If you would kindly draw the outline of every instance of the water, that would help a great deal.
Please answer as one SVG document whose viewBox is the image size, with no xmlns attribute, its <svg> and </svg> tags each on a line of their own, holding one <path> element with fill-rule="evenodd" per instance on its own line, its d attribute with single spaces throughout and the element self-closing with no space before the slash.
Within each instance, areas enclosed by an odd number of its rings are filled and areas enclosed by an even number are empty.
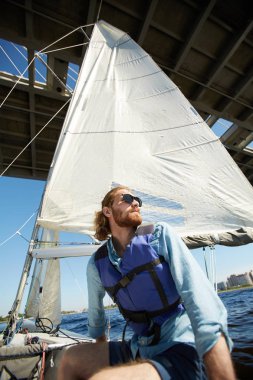
<svg viewBox="0 0 253 380">
<path fill-rule="evenodd" d="M 253 379 L 253 325 L 252 321 L 253 313 L 253 288 L 248 289 L 243 289 L 219 294 L 228 311 L 228 326 L 231 337 L 234 343 L 232 354 L 238 377 L 242 380 L 248 380 Z"/>
<path fill-rule="evenodd" d="M 248 289 L 244 289 L 222 293 L 219 295 L 228 310 L 228 324 L 229 332 L 234 344 L 232 355 L 236 370 L 238 379 L 243 380 L 248 380 L 253 379 L 253 325 L 252 321 L 253 313 L 253 288 Z M 65 315 L 61 326 L 62 328 L 86 335 L 88 334 L 87 329 L 87 316 L 86 312 L 81 314 L 77 314 Z M 107 310 L 107 316 L 110 320 L 111 327 L 110 332 L 110 336 L 111 340 L 118 339 L 120 338 L 125 324 L 123 319 L 117 309 Z M 126 337 L 130 337 L 132 332 L 128 330 L 126 333 Z"/>
</svg>

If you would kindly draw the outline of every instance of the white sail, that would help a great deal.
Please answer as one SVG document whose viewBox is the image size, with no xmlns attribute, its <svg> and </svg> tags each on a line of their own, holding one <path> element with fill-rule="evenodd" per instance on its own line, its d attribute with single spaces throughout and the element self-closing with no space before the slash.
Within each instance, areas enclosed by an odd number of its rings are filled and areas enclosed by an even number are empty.
<svg viewBox="0 0 253 380">
<path fill-rule="evenodd" d="M 42 293 L 39 308 L 39 318 L 46 318 L 50 320 L 54 325 L 59 325 L 61 321 L 61 300 L 60 277 L 60 264 L 59 260 L 48 260 L 47 263 L 47 269 L 42 291 Z M 44 321 L 43 321 L 44 325 L 48 324 Z"/>
<path fill-rule="evenodd" d="M 27 301 L 26 310 L 26 317 L 33 317 L 36 319 L 37 317 L 49 319 L 54 325 L 58 325 L 61 321 L 61 302 L 60 279 L 60 265 L 59 260 L 37 260 L 37 269 L 34 273 L 33 277 L 33 281 L 30 288 L 30 293 Z M 48 325 L 47 321 L 43 320 L 43 325 Z"/>
<path fill-rule="evenodd" d="M 54 325 L 58 325 L 61 320 L 61 300 L 60 277 L 60 264 L 59 260 L 41 260 L 37 258 L 31 283 L 28 297 L 26 305 L 26 316 L 29 317 L 49 319 Z M 57 249 L 51 247 L 52 245 L 51 241 L 56 241 L 59 233 L 44 229 L 42 237 L 44 243 L 42 244 L 41 250 L 46 250 L 46 248 L 42 246 L 48 246 L 48 249 Z M 47 321 L 43 319 L 43 325 L 48 325 Z"/>
<path fill-rule="evenodd" d="M 46 265 L 46 262 L 41 260 L 37 260 L 36 263 L 36 267 L 34 271 L 29 294 L 27 301 L 26 308 L 26 316 L 29 317 L 34 317 L 34 318 L 38 317 L 39 313 L 40 295 L 40 290 L 42 283 L 42 274 L 43 270 Z"/>
<path fill-rule="evenodd" d="M 91 232 L 94 212 L 100 208 L 100 202 L 107 191 L 119 184 L 129 186 L 135 194 L 143 199 L 142 213 L 144 221 L 165 221 L 175 227 L 181 236 L 201 236 L 222 234 L 245 227 L 253 229 L 253 191 L 250 184 L 217 138 L 176 86 L 157 65 L 146 52 L 125 33 L 102 21 L 95 25 L 90 43 L 80 73 L 75 92 L 69 107 L 50 173 L 40 216 L 38 222 L 41 226 L 55 230 L 83 232 Z"/>
</svg>

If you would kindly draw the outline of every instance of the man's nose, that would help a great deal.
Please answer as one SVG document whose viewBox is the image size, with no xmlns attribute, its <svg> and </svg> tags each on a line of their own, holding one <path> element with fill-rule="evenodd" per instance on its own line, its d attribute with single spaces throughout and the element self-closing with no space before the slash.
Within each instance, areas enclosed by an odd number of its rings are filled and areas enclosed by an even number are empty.
<svg viewBox="0 0 253 380">
<path fill-rule="evenodd" d="M 131 204 L 132 207 L 134 208 L 139 207 L 139 205 L 138 201 L 134 199 L 132 203 Z"/>
</svg>

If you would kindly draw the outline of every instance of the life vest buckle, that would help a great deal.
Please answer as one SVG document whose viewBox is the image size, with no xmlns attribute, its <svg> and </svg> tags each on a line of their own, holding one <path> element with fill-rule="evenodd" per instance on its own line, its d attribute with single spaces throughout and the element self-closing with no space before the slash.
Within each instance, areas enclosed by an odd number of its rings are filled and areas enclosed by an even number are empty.
<svg viewBox="0 0 253 380">
<path fill-rule="evenodd" d="M 123 288 L 126 287 L 131 281 L 131 280 L 126 274 L 119 282 L 122 288 L 123 286 Z"/>
</svg>

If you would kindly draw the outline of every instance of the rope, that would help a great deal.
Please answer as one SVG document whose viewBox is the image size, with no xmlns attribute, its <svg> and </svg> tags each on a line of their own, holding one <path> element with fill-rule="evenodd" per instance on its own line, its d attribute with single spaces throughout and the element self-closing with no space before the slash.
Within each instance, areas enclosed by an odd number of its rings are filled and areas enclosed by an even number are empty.
<svg viewBox="0 0 253 380">
<path fill-rule="evenodd" d="M 88 40 L 89 42 L 90 40 L 90 38 L 89 37 L 83 28 L 81 26 L 81 29 L 83 33 Z"/>
<path fill-rule="evenodd" d="M 97 22 L 99 18 L 100 17 L 100 13 L 102 5 L 103 0 L 101 0 L 100 3 L 97 16 Z"/>
<path fill-rule="evenodd" d="M 42 52 L 44 53 L 42 54 L 48 54 L 53 52 L 60 51 L 68 49 L 75 47 L 77 47 L 89 44 L 89 42 L 84 42 L 84 43 L 73 45 L 65 47 L 52 50 Z"/>
<path fill-rule="evenodd" d="M 16 87 L 19 82 L 24 78 L 24 74 L 28 71 L 29 67 L 31 66 L 35 59 L 35 56 L 30 62 L 29 64 L 23 72 L 19 78 L 15 83 L 9 92 L 4 99 L 0 105 L 0 109 L 1 108 L 10 95 Z"/>
<path fill-rule="evenodd" d="M 47 344 L 44 341 L 42 344 L 43 353 L 42 354 L 41 364 L 40 375 L 39 380 L 44 380 L 45 363 L 46 351 Z"/>
<path fill-rule="evenodd" d="M 207 264 L 207 259 L 205 247 L 203 247 L 204 262 L 205 265 L 206 275 L 209 280 L 209 276 Z"/>
<path fill-rule="evenodd" d="M 213 246 L 210 247 L 211 252 L 212 262 L 212 268 L 213 284 L 214 288 L 217 293 L 217 269 L 216 264 L 215 247 Z"/>
<path fill-rule="evenodd" d="M 17 231 L 16 233 L 27 242 L 30 243 L 30 240 L 29 240 L 23 236 L 20 232 L 21 231 Z"/>
<path fill-rule="evenodd" d="M 13 61 L 8 56 L 2 47 L 0 46 L 4 53 L 18 71 L 21 74 L 19 78 L 15 83 L 0 105 L 0 109 L 6 101 L 24 76 L 24 75 L 28 70 L 33 63 L 36 57 L 45 64 L 45 65 L 52 73 L 63 86 L 68 90 L 71 95 L 72 93 L 72 89 L 64 84 L 47 64 L 40 55 L 40 54 L 44 53 L 47 49 L 80 29 L 94 25 L 94 23 L 89 24 L 75 28 L 75 29 L 61 37 L 60 38 L 39 51 L 33 58 L 25 69 L 22 74 L 15 65 Z M 20 152 L 12 161 L 0 175 L 1 178 L 6 172 L 20 156 L 27 148 L 47 126 L 70 101 L 69 98 L 64 104 L 52 117 Z M 73 47 L 79 45 L 68 46 L 67 48 Z M 86 37 L 89 38 L 85 32 L 83 31 Z M 22 53 L 17 49 L 21 55 Z M 43 80 L 45 78 L 42 76 Z M 87 44 L 85 43 L 80 45 Z"/>
<path fill-rule="evenodd" d="M 35 326 L 41 329 L 43 333 L 46 333 L 50 334 L 53 330 L 53 324 L 51 320 L 47 318 L 36 318 L 35 322 Z M 51 326 L 49 326 L 45 325 L 43 321 L 47 321 L 49 322 Z"/>
<path fill-rule="evenodd" d="M 27 64 L 28 60 L 27 58 L 14 43 L 11 43 L 14 48 L 18 51 L 21 56 L 25 59 L 25 60 Z M 39 70 L 35 67 L 35 71 L 46 83 L 46 78 L 41 74 Z M 24 46 L 23 48 L 27 51 L 27 50 Z"/>
<path fill-rule="evenodd" d="M 61 81 L 61 80 L 54 72 L 48 64 L 44 61 L 42 57 L 41 58 L 39 53 L 37 54 L 36 55 L 36 56 L 48 69 L 53 75 L 60 83 L 70 94 L 72 94 L 72 90 L 69 88 L 68 87 L 70 86 L 65 85 L 65 83 Z"/>
<path fill-rule="evenodd" d="M 64 104 L 51 118 L 41 129 L 32 139 L 21 151 L 13 160 L 0 175 L 1 178 L 5 173 L 19 157 L 26 149 L 37 137 L 47 126 L 61 111 L 70 101 L 70 97 Z"/>
<path fill-rule="evenodd" d="M 80 29 L 85 28 L 90 26 L 94 26 L 94 23 L 90 23 L 92 24 L 88 24 L 86 25 L 80 26 L 76 28 L 70 32 L 64 35 L 57 40 L 47 46 L 41 50 L 40 51 L 39 53 L 42 53 L 43 52 L 50 47 L 67 37 L 73 33 L 79 30 Z"/>
</svg>

